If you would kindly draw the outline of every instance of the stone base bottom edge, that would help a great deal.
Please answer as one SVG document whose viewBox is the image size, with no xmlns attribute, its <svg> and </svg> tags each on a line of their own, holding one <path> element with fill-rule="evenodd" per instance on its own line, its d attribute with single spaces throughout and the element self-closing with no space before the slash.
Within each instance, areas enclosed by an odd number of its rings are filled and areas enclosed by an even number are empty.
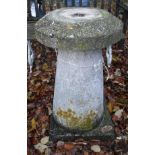
<svg viewBox="0 0 155 155">
<path fill-rule="evenodd" d="M 59 140 L 68 141 L 75 140 L 81 138 L 87 140 L 96 139 L 105 140 L 113 140 L 115 137 L 114 129 L 114 125 L 111 119 L 110 113 L 109 112 L 105 104 L 105 108 L 102 121 L 101 122 L 98 127 L 90 131 L 84 132 L 77 132 L 75 133 L 63 128 L 59 125 L 58 125 L 54 119 L 52 114 L 51 113 L 50 124 L 50 134 L 49 132 L 50 137 L 50 141 L 55 141 Z"/>
</svg>

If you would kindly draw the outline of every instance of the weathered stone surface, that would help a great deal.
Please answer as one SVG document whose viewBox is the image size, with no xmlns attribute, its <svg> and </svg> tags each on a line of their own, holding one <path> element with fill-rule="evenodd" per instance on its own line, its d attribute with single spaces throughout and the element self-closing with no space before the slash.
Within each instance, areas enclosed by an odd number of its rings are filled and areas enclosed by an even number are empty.
<svg viewBox="0 0 155 155">
<path fill-rule="evenodd" d="M 57 65 L 55 85 L 53 105 L 53 113 L 56 120 L 66 128 L 82 130 L 83 131 L 92 129 L 97 125 L 101 118 L 104 110 L 103 105 L 104 96 L 103 95 L 103 73 L 102 54 L 102 50 L 74 51 L 58 50 Z"/>
<path fill-rule="evenodd" d="M 67 129 L 74 131 L 82 132 L 89 131 L 95 128 L 101 121 L 104 122 L 103 118 L 104 108 L 103 104 L 104 99 L 103 74 L 103 69 L 102 48 L 110 45 L 120 40 L 123 36 L 122 30 L 123 26 L 122 22 L 111 14 L 104 10 L 99 9 L 87 8 L 62 8 L 49 13 L 37 22 L 35 26 L 36 33 L 35 34 L 37 40 L 46 46 L 56 48 L 58 49 L 57 66 L 56 75 L 54 96 L 53 105 L 53 116 L 56 122 L 61 126 Z M 109 127 L 105 128 L 100 129 L 102 133 L 108 129 L 110 129 Z M 93 134 L 95 132 L 101 132 L 93 130 Z M 91 131 L 87 133 L 91 135 Z"/>
<path fill-rule="evenodd" d="M 100 49 L 107 46 L 117 42 L 118 41 L 123 37 L 122 28 L 123 30 L 123 25 L 121 21 L 117 18 L 108 12 L 104 10 L 91 8 L 62 8 L 57 10 L 50 12 L 36 23 L 35 27 L 36 33 L 36 39 L 40 42 L 46 46 L 60 49 L 77 50 Z"/>
<path fill-rule="evenodd" d="M 50 136 L 50 141 L 65 140 L 73 140 L 81 138 L 88 140 L 95 138 L 95 139 L 108 140 L 112 139 L 111 140 L 115 138 L 114 127 L 113 123 L 111 119 L 111 117 L 106 106 L 105 105 L 105 110 L 103 116 L 103 118 L 100 124 L 97 125 L 99 126 L 90 131 L 85 132 L 73 131 L 75 132 L 65 129 L 56 123 L 51 114 L 51 119 Z"/>
</svg>

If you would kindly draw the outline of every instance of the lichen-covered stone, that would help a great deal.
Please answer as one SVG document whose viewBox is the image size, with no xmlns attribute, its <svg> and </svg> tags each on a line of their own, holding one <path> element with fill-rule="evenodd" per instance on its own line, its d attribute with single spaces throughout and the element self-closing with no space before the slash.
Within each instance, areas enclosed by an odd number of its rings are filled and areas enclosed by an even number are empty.
<svg viewBox="0 0 155 155">
<path fill-rule="evenodd" d="M 37 22 L 35 26 L 36 33 L 35 34 L 37 40 L 46 46 L 56 48 L 58 49 L 57 64 L 56 76 L 55 85 L 53 105 L 53 115 L 57 123 L 65 128 L 76 131 L 87 131 L 91 130 L 95 127 L 102 121 L 104 110 L 104 98 L 103 91 L 104 93 L 103 80 L 103 67 L 102 48 L 110 45 L 120 40 L 123 36 L 122 30 L 123 26 L 122 22 L 111 14 L 104 10 L 99 9 L 87 8 L 83 8 L 64 8 L 53 11 L 49 13 Z"/>
<path fill-rule="evenodd" d="M 67 111 L 63 111 L 65 110 L 58 108 L 60 109 L 56 112 L 59 118 L 61 118 L 69 124 L 67 125 L 71 128 L 70 129 L 88 130 L 89 130 L 93 129 L 94 125 L 95 122 L 96 124 L 96 118 L 95 120 L 96 112 L 92 110 L 90 110 L 86 115 L 85 113 L 85 117 L 79 116 L 78 115 L 76 112 L 71 110 L 70 107 Z"/>
<path fill-rule="evenodd" d="M 36 39 L 40 42 L 46 46 L 60 49 L 81 50 L 96 49 L 100 49 L 107 46 L 117 42 L 118 41 L 123 37 L 122 28 L 123 30 L 123 25 L 121 21 L 117 18 L 108 12 L 104 10 L 91 8 L 63 8 L 50 12 L 36 23 L 35 27 L 36 35 Z"/>
<path fill-rule="evenodd" d="M 103 75 L 102 54 L 102 50 L 75 51 L 61 50 L 58 49 L 57 64 L 55 86 L 53 104 L 53 112 L 54 116 L 58 123 L 64 127 L 76 130 L 84 131 L 93 129 L 98 123 L 101 119 L 104 111 L 103 104 L 104 97 L 103 94 Z"/>
<path fill-rule="evenodd" d="M 102 119 L 100 124 L 97 127 L 90 131 L 84 132 L 77 131 L 75 130 L 74 132 L 70 130 L 64 128 L 56 123 L 54 117 L 53 119 L 53 115 L 51 115 L 50 137 L 50 141 L 67 140 L 73 140 L 81 138 L 83 139 L 90 140 L 95 138 L 96 139 L 100 139 L 105 141 L 106 140 L 114 139 L 115 136 L 114 131 L 114 125 L 111 119 L 110 113 L 109 112 L 105 104 L 105 110 L 103 114 L 103 119 Z M 108 131 L 107 129 L 108 126 Z"/>
</svg>

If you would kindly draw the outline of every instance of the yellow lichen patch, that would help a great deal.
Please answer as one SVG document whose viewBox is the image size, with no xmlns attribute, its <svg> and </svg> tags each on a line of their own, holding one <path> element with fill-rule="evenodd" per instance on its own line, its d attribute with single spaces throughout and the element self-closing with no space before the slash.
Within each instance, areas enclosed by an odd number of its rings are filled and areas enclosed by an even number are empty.
<svg viewBox="0 0 155 155">
<path fill-rule="evenodd" d="M 67 26 L 66 24 L 66 29 L 73 29 L 73 25 L 69 24 Z"/>
<path fill-rule="evenodd" d="M 83 43 L 79 43 L 77 46 L 79 49 L 84 50 L 82 49 L 87 49 L 88 48 L 88 44 L 81 42 Z"/>
<path fill-rule="evenodd" d="M 65 28 L 70 30 L 79 28 L 81 26 L 72 24 L 67 24 L 65 27 Z"/>
<path fill-rule="evenodd" d="M 77 129 L 76 128 L 83 130 L 88 130 L 93 128 L 94 117 L 96 116 L 96 112 L 92 110 L 89 112 L 88 113 L 88 114 L 83 117 L 79 116 L 77 116 L 75 112 L 69 108 L 67 111 L 65 111 L 59 108 L 58 112 L 57 110 L 57 115 L 62 118 L 65 119 L 68 124 L 68 128 L 69 127 L 73 129 Z"/>
</svg>

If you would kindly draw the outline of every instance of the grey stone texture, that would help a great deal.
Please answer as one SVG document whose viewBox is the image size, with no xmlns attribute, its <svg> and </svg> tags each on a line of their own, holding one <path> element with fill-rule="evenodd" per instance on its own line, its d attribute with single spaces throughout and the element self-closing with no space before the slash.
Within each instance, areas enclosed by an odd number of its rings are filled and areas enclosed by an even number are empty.
<svg viewBox="0 0 155 155">
<path fill-rule="evenodd" d="M 104 114 L 102 119 L 99 123 L 97 127 L 90 131 L 84 132 L 74 131 L 74 132 L 69 130 L 69 129 L 64 128 L 56 122 L 55 121 L 53 117 L 53 115 L 51 115 L 50 134 L 50 141 L 64 140 L 66 141 L 71 140 L 75 140 L 81 138 L 85 139 L 86 140 L 96 139 L 105 140 L 113 140 L 115 137 L 114 126 L 112 121 L 111 118 L 110 114 L 105 104 L 105 109 Z"/>
<path fill-rule="evenodd" d="M 120 40 L 124 36 L 122 32 L 123 26 L 122 22 L 111 14 L 104 10 L 91 8 L 83 8 L 63 8 L 50 12 L 38 21 L 35 25 L 35 35 L 37 40 L 43 44 L 48 47 L 57 48 L 58 50 L 56 77 L 53 105 L 53 117 L 56 123 L 64 128 L 68 129 L 73 132 L 78 130 L 78 133 L 87 131 L 85 135 L 90 136 L 94 134 L 98 135 L 102 135 L 100 131 L 106 121 L 105 111 L 104 106 L 105 105 L 104 100 L 103 71 L 103 67 L 102 48 L 107 47 Z M 95 129 L 94 128 L 102 122 L 100 127 Z M 64 130 L 61 130 L 60 133 L 61 135 Z M 103 120 L 103 115 L 105 116 Z M 57 132 L 58 136 L 60 134 Z"/>
<path fill-rule="evenodd" d="M 123 23 L 117 18 L 110 13 L 104 10 L 91 8 L 61 8 L 50 12 L 38 21 L 35 25 L 35 32 L 36 30 L 35 36 L 37 40 L 46 46 L 65 50 L 80 50 L 97 49 L 101 49 L 115 43 L 121 39 L 122 39 L 124 35 L 123 35 L 122 31 L 123 27 Z"/>
</svg>

